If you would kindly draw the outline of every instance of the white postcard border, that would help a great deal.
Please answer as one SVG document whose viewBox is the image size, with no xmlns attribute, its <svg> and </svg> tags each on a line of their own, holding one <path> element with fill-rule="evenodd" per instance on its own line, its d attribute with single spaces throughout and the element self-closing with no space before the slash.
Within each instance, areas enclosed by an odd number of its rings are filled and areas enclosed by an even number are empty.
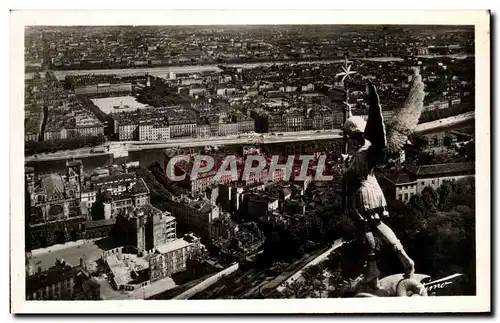
<svg viewBox="0 0 500 323">
<path fill-rule="evenodd" d="M 440 312 L 470 312 L 487 311 L 491 310 L 490 285 L 491 251 L 490 166 L 490 18 L 487 11 L 472 10 L 394 11 L 357 11 L 347 10 L 335 11 L 323 10 L 259 11 L 255 10 L 241 11 L 217 10 L 191 11 L 144 11 L 74 10 L 70 11 L 12 11 L 11 16 L 11 141 L 10 161 L 11 195 L 10 201 L 11 235 L 10 255 L 11 259 L 11 296 L 12 312 L 17 313 L 345 313 Z M 100 301 L 88 302 L 78 301 L 53 302 L 25 301 L 24 216 L 24 149 L 23 121 L 24 105 L 24 25 L 196 25 L 211 24 L 390 24 L 474 25 L 476 38 L 475 56 L 476 60 L 476 236 L 477 296 L 409 298 L 393 298 L 389 300 L 382 298 L 316 299 L 256 300 L 118 301 Z"/>
</svg>

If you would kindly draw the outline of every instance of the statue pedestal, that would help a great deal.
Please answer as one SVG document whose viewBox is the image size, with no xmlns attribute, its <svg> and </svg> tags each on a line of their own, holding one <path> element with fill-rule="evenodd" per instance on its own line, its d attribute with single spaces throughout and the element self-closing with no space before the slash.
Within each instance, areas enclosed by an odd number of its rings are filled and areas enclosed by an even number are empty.
<svg viewBox="0 0 500 323">
<path fill-rule="evenodd" d="M 423 274 L 415 274 L 409 279 L 405 279 L 402 274 L 396 274 L 379 279 L 380 289 L 376 290 L 372 288 L 361 286 L 356 296 L 357 297 L 389 297 L 422 296 L 427 296 L 427 293 L 424 287 L 421 283 L 422 280 L 430 276 Z"/>
</svg>

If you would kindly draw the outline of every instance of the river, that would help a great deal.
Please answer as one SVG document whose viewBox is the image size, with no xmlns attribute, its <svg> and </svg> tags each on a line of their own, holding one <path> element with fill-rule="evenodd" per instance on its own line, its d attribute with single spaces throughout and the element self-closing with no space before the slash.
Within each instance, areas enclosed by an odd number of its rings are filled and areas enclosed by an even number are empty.
<svg viewBox="0 0 500 323">
<path fill-rule="evenodd" d="M 164 166 L 165 160 L 165 149 L 161 148 L 154 149 L 130 150 L 127 157 L 113 158 L 113 154 L 102 154 L 76 158 L 82 160 L 85 170 L 91 170 L 98 167 L 105 167 L 114 164 L 120 164 L 134 161 L 138 161 L 142 167 L 147 167 L 155 161 Z M 267 143 L 261 147 L 270 154 L 278 154 L 287 156 L 291 154 L 302 153 L 311 154 L 326 149 L 340 152 L 341 138 L 327 139 L 322 139 L 311 141 L 304 141 L 297 138 L 296 142 Z M 448 130 L 463 126 L 463 124 L 474 120 L 474 111 L 463 114 L 427 123 L 420 124 L 416 130 L 428 132 L 437 131 L 435 132 L 443 131 L 443 126 Z M 66 164 L 66 160 L 73 160 L 73 157 L 61 157 L 60 159 L 40 160 L 31 160 L 26 162 L 26 166 L 30 166 L 35 168 L 35 172 L 40 174 L 64 172 Z M 242 147 L 248 144 L 230 144 L 221 146 L 225 153 L 230 154 L 233 152 L 242 153 Z M 196 147 L 194 148 L 181 148 L 178 154 L 182 154 L 192 152 L 202 152 L 203 147 Z"/>
<path fill-rule="evenodd" d="M 34 168 L 36 174 L 63 173 L 66 167 L 66 161 L 70 161 L 75 159 L 82 160 L 84 171 L 89 172 L 98 167 L 106 167 L 114 164 L 118 165 L 130 162 L 138 161 L 141 167 L 147 167 L 153 163 L 156 162 L 163 166 L 166 162 L 165 153 L 165 149 L 159 148 L 157 149 L 148 149 L 133 151 L 129 151 L 128 156 L 114 158 L 112 154 L 104 154 L 84 156 L 78 158 L 68 157 L 61 157 L 60 159 L 42 160 L 31 160 L 26 162 L 25 165 Z M 341 138 L 323 139 L 312 141 L 303 141 L 265 144 L 260 147 L 270 155 L 282 155 L 287 156 L 293 154 L 305 153 L 310 154 L 317 152 L 331 149 L 340 151 L 341 146 Z M 243 146 L 248 146 L 245 144 L 231 144 L 229 145 L 220 146 L 220 153 L 228 155 L 237 154 L 242 154 Z M 180 148 L 177 154 L 179 155 L 191 153 L 202 153 L 205 147 L 196 147 L 194 148 Z"/>
<path fill-rule="evenodd" d="M 64 79 L 68 75 L 82 75 L 87 74 L 106 75 L 131 76 L 139 76 L 148 73 L 154 75 L 167 75 L 171 72 L 176 73 L 196 73 L 212 71 L 219 71 L 220 69 L 217 64 L 199 65 L 170 66 L 156 67 L 133 68 L 115 69 L 104 69 L 82 70 L 53 70 L 54 74 L 58 80 Z M 248 69 L 263 66 L 290 64 L 327 64 L 344 62 L 342 60 L 313 60 L 309 61 L 289 61 L 267 62 L 245 63 L 223 64 L 231 67 Z M 398 57 L 377 57 L 375 58 L 359 58 L 359 60 L 390 61 L 403 61 L 403 59 Z M 26 73 L 25 78 L 31 78 L 34 73 Z"/>
</svg>

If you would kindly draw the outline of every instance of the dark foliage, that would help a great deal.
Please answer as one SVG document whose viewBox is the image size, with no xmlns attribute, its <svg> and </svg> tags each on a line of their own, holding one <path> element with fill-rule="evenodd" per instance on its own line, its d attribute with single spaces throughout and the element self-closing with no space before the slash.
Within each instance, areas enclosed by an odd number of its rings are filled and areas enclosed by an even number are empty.
<svg viewBox="0 0 500 323">
<path fill-rule="evenodd" d="M 416 271 L 438 278 L 457 273 L 464 273 L 465 281 L 460 287 L 460 294 L 470 295 L 475 293 L 475 182 L 473 177 L 453 182 L 445 182 L 437 191 L 427 186 L 420 195 L 415 195 L 408 205 L 396 200 L 388 200 L 390 215 L 386 222 L 396 233 L 410 256 L 416 263 Z M 334 204 L 327 208 L 318 208 L 319 212 L 300 225 L 287 227 L 276 227 L 265 228 L 266 238 L 264 255 L 268 262 L 293 260 L 307 252 L 320 247 L 337 238 L 342 237 L 349 241 L 355 237 L 354 225 L 351 219 L 342 215 L 338 205 Z M 361 274 L 362 264 L 365 249 L 358 238 L 342 247 L 339 252 L 323 263 L 333 274 L 334 285 L 328 288 L 329 297 L 338 297 L 342 281 L 354 278 Z M 317 297 L 325 291 L 324 281 L 319 279 L 318 268 L 309 269 L 304 276 L 305 280 L 293 284 L 285 292 L 274 296 L 278 298 L 287 297 Z M 393 249 L 377 238 L 378 261 L 382 276 L 403 272 L 403 269 Z M 309 245 L 309 241 L 315 244 Z"/>
<path fill-rule="evenodd" d="M 143 178 L 147 186 L 150 191 L 150 198 L 151 204 L 163 211 L 168 209 L 168 202 L 172 194 L 168 191 L 165 188 L 161 183 L 159 183 L 153 173 L 146 169 L 142 168 L 137 168 L 135 171 L 138 177 Z"/>
<path fill-rule="evenodd" d="M 140 94 L 137 96 L 137 100 L 142 103 L 150 105 L 154 107 L 162 107 L 182 104 L 187 102 L 185 98 L 180 94 L 178 94 L 176 89 L 168 87 L 167 85 L 157 85 L 153 87 L 148 87 L 142 90 Z"/>
<path fill-rule="evenodd" d="M 63 139 L 44 141 L 30 141 L 25 143 L 25 155 L 31 155 L 41 153 L 49 153 L 61 150 L 67 150 L 76 149 L 84 147 L 89 147 L 101 145 L 105 142 L 105 137 L 101 135 L 99 136 L 78 137 L 67 139 Z"/>
<path fill-rule="evenodd" d="M 429 187 L 425 188 L 421 195 L 416 195 L 407 206 L 397 201 L 389 201 L 391 217 L 387 221 L 399 237 L 408 253 L 415 261 L 417 265 L 416 270 L 434 277 L 440 277 L 457 273 L 461 273 L 468 277 L 468 281 L 462 293 L 471 294 L 475 293 L 475 181 L 473 177 L 454 182 L 446 182 L 436 190 Z M 398 266 L 391 270 L 396 271 L 402 270 Z M 390 259 L 389 263 L 398 262 L 394 259 Z"/>
</svg>

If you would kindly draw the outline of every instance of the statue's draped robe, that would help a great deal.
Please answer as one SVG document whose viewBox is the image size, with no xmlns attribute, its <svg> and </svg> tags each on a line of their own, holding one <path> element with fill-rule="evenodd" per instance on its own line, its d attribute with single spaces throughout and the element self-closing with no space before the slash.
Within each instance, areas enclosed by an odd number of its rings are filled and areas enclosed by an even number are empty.
<svg viewBox="0 0 500 323">
<path fill-rule="evenodd" d="M 389 215 L 386 210 L 387 203 L 381 188 L 375 176 L 375 167 L 381 159 L 381 152 L 367 140 L 364 145 L 355 152 L 349 161 L 349 166 L 344 175 L 349 212 L 354 219 L 366 221 L 372 219 L 379 219 L 383 216 Z"/>
</svg>

